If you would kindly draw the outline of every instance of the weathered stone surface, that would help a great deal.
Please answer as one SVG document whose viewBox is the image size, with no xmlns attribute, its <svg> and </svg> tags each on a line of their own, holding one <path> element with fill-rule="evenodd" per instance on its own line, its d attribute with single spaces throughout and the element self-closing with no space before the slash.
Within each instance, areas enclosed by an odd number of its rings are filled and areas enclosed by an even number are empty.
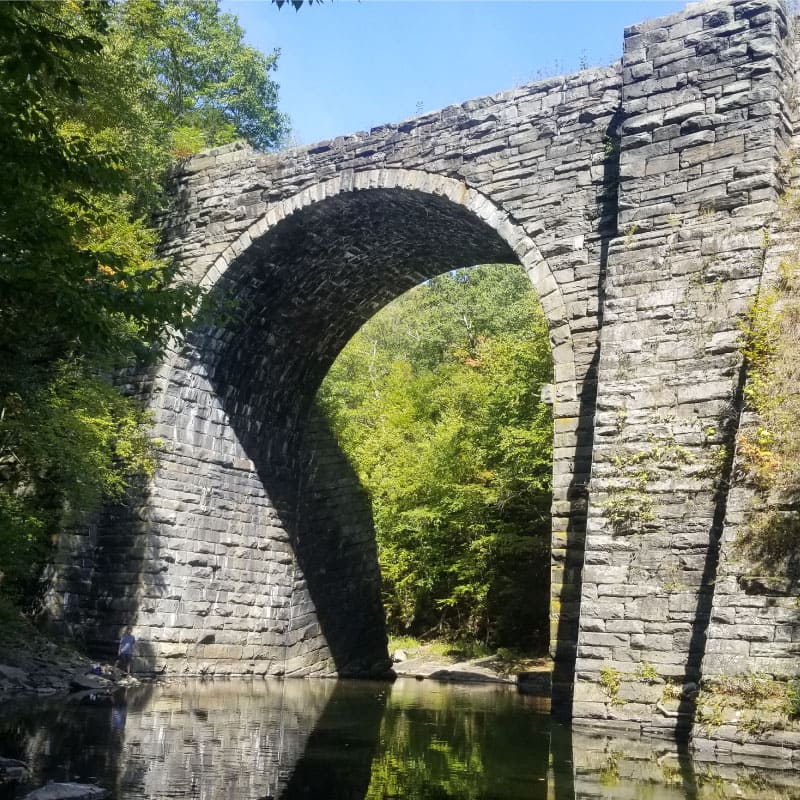
<svg viewBox="0 0 800 800">
<path fill-rule="evenodd" d="M 0 664 L 0 678 L 13 683 L 15 682 L 22 684 L 27 683 L 29 679 L 29 674 L 23 669 L 2 664 Z"/>
<path fill-rule="evenodd" d="M 18 760 L 0 757 L 0 785 L 11 783 L 16 783 L 21 781 L 28 775 L 28 768 L 26 764 Z"/>
<path fill-rule="evenodd" d="M 642 25 L 627 34 L 622 74 L 635 65 L 641 74 L 656 75 L 667 43 L 684 56 L 671 63 L 670 80 L 650 81 L 644 94 L 623 88 L 623 156 L 630 131 L 636 133 L 635 149 L 620 164 L 619 229 L 625 236 L 611 243 L 601 341 L 600 389 L 597 403 L 609 425 L 596 428 L 587 542 L 594 561 L 626 569 L 617 586 L 584 570 L 582 617 L 578 643 L 579 681 L 596 681 L 611 662 L 596 658 L 595 615 L 606 621 L 606 631 L 631 631 L 629 648 L 611 648 L 625 699 L 644 699 L 644 703 L 626 703 L 622 717 L 646 724 L 654 717 L 652 697 L 639 697 L 634 689 L 638 664 L 646 662 L 662 677 L 689 679 L 752 668 L 756 658 L 791 661 L 790 647 L 775 641 L 774 627 L 780 613 L 773 599 L 756 598 L 766 615 L 757 621 L 742 616 L 752 605 L 738 588 L 731 594 L 720 592 L 716 556 L 726 498 L 714 495 L 715 480 L 725 479 L 711 461 L 723 442 L 736 435 L 728 416 L 741 380 L 740 332 L 742 315 L 764 277 L 764 233 L 746 221 L 752 214 L 763 228 L 777 232 L 776 203 L 762 205 L 759 191 L 768 186 L 774 201 L 781 186 L 780 167 L 793 133 L 787 116 L 759 107 L 766 99 L 782 96 L 795 82 L 784 9 L 777 3 L 763 4 L 771 38 L 761 47 L 765 21 L 742 13 L 746 4 L 718 2 L 702 30 L 686 31 L 684 14 Z M 671 153 L 679 153 L 679 169 L 672 168 L 664 152 L 648 151 L 640 138 L 645 129 Z M 756 77 L 749 62 L 754 52 L 779 55 L 778 60 Z M 688 50 L 703 55 L 704 69 L 696 72 Z M 658 29 L 659 45 L 639 39 Z M 725 82 L 718 81 L 715 63 L 729 71 Z M 631 556 L 621 559 L 620 541 Z M 757 141 L 760 154 L 749 149 Z"/>
</svg>

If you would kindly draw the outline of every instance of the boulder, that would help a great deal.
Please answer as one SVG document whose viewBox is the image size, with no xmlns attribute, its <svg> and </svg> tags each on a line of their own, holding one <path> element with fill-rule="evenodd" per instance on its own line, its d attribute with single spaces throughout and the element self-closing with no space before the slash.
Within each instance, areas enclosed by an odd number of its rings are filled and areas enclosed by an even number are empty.
<svg viewBox="0 0 800 800">
<path fill-rule="evenodd" d="M 99 800 L 110 797 L 110 791 L 94 785 L 74 783 L 51 783 L 26 795 L 22 800 Z"/>
<path fill-rule="evenodd" d="M 98 675 L 93 674 L 75 673 L 70 680 L 70 686 L 73 691 L 86 690 L 100 691 L 109 690 L 114 686 L 113 681 Z"/>
<path fill-rule="evenodd" d="M 26 683 L 29 677 L 28 673 L 19 668 L 6 665 L 0 663 L 0 678 L 3 678 L 20 683 Z"/>
<path fill-rule="evenodd" d="M 17 760 L 0 757 L 0 785 L 14 782 L 18 782 L 27 776 L 27 765 L 22 762 Z"/>
</svg>

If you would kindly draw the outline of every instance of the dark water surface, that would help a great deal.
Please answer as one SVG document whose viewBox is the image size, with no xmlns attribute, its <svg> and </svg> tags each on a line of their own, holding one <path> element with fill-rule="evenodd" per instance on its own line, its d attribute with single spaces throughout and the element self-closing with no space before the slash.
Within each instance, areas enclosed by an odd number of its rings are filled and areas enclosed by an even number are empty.
<svg viewBox="0 0 800 800">
<path fill-rule="evenodd" d="M 495 800 L 601 798 L 646 798 L 654 800 L 685 798 L 800 798 L 800 777 L 795 772 L 724 764 L 696 764 L 666 743 L 637 742 L 575 734 L 551 720 L 541 701 L 504 686 L 458 686 L 400 679 L 395 684 L 326 680 L 192 681 L 142 686 L 122 692 L 112 702 L 28 700 L 0 705 L 0 755 L 25 760 L 33 772 L 31 783 L 1 797 L 18 797 L 49 780 L 93 782 L 111 789 L 115 800 L 150 798 L 197 798 L 201 800 L 253 800 L 309 798 L 358 800 L 459 798 Z"/>
</svg>

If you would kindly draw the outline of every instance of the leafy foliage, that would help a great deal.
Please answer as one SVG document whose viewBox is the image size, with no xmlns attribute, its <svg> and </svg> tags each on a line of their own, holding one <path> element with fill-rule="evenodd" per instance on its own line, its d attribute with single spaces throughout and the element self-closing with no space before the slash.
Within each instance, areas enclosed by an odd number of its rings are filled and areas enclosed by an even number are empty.
<svg viewBox="0 0 800 800">
<path fill-rule="evenodd" d="M 800 367 L 796 355 L 800 332 L 800 269 L 795 265 L 787 263 L 782 266 L 779 282 L 773 290 L 761 294 L 752 307 L 746 328 L 745 353 L 749 368 L 745 396 L 748 407 L 758 415 L 756 423 L 743 428 L 737 439 L 737 452 L 758 493 L 760 507 L 751 516 L 749 524 L 739 543 L 746 554 L 761 566 L 778 575 L 783 575 L 794 581 L 800 580 L 800 442 L 796 434 L 796 425 L 800 412 Z"/>
<path fill-rule="evenodd" d="M 420 634 L 433 630 L 451 637 L 466 635 L 499 644 L 532 643 L 546 628 L 550 522 L 552 423 L 550 408 L 539 401 L 541 386 L 549 380 L 552 367 L 545 322 L 528 280 L 519 268 L 493 265 L 447 274 L 416 288 L 377 314 L 347 345 L 323 384 L 319 397 L 343 446 L 372 499 L 390 630 Z"/>
<path fill-rule="evenodd" d="M 741 734 L 757 737 L 770 728 L 779 730 L 794 727 L 797 681 L 776 680 L 763 673 L 749 672 L 735 676 L 722 675 L 703 681 L 701 690 L 696 699 L 695 720 L 710 732 L 724 724 L 734 723 Z"/>
<path fill-rule="evenodd" d="M 277 66 L 278 50 L 268 56 L 243 43 L 244 32 L 232 14 L 220 13 L 218 0 L 129 0 L 121 5 L 117 22 L 120 33 L 126 37 L 138 63 L 142 66 L 152 94 L 153 106 L 172 135 L 173 148 L 181 155 L 244 138 L 257 148 L 268 149 L 278 145 L 288 130 L 288 121 L 277 109 L 277 86 L 269 75 Z"/>
<path fill-rule="evenodd" d="M 82 512 L 91 512 L 103 497 L 118 498 L 124 493 L 130 475 L 151 473 L 155 465 L 150 441 L 142 433 L 147 418 L 136 405 L 122 395 L 103 377 L 90 374 L 83 362 L 73 360 L 58 362 L 48 383 L 23 397 L 17 394 L 7 395 L 0 447 L 0 548 L 5 579 L 3 590 L 19 600 L 31 599 L 41 563 L 47 556 L 50 538 L 55 531 L 71 527 L 83 519 Z"/>
<path fill-rule="evenodd" d="M 107 377 L 115 370 L 153 357 L 170 331 L 184 327 L 198 298 L 198 290 L 181 282 L 176 266 L 154 255 L 157 235 L 148 222 L 160 202 L 162 172 L 175 156 L 175 138 L 194 130 L 197 146 L 244 134 L 258 145 L 279 140 L 285 123 L 274 109 L 274 85 L 267 79 L 275 57 L 260 57 L 241 43 L 241 29 L 210 0 L 175 5 L 137 0 L 114 5 L 93 1 L 52 2 L 0 3 L 0 157 L 4 171 L 0 191 L 0 445 L 0 590 L 21 597 L 31 595 L 39 566 L 55 533 L 73 524 L 79 512 L 91 513 L 102 496 L 119 496 L 131 475 L 153 467 L 142 411 L 112 388 Z M 156 54 L 164 51 L 182 63 L 179 79 L 162 72 Z M 170 45 L 152 50 L 145 31 Z M 176 80 L 182 86 L 181 103 L 175 101 Z"/>
<path fill-rule="evenodd" d="M 616 668 L 609 666 L 604 666 L 601 670 L 600 679 L 600 683 L 604 691 L 610 699 L 612 705 L 617 705 L 621 704 L 619 696 L 619 691 L 622 677 L 620 672 Z"/>
<path fill-rule="evenodd" d="M 786 695 L 786 712 L 790 717 L 795 719 L 800 717 L 800 681 L 796 680 L 788 681 Z"/>
</svg>

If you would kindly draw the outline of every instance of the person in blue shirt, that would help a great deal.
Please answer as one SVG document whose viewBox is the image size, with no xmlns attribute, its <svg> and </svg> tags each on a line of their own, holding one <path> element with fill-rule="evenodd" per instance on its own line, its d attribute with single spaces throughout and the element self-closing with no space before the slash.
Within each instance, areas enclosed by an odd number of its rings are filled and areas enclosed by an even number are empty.
<svg viewBox="0 0 800 800">
<path fill-rule="evenodd" d="M 129 625 L 126 629 L 124 634 L 121 638 L 119 643 L 117 664 L 130 675 L 131 673 L 131 664 L 135 642 L 135 638 L 132 634 L 132 629 Z"/>
</svg>

